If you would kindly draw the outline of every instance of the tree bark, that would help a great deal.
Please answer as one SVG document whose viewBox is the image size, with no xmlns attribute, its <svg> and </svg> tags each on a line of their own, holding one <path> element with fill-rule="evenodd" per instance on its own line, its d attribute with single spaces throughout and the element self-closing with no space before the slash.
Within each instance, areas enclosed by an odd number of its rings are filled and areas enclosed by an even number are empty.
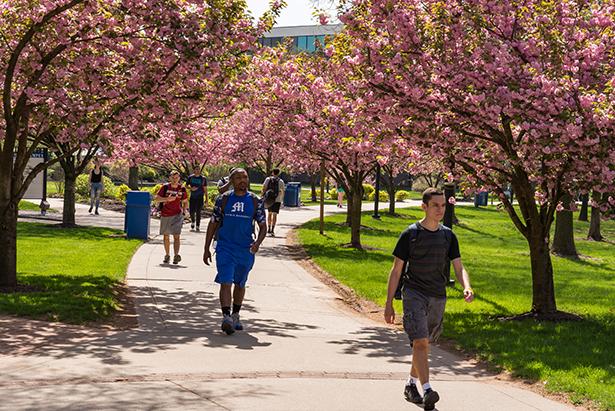
<svg viewBox="0 0 615 411">
<path fill-rule="evenodd" d="M 0 286 L 15 286 L 17 283 L 16 272 L 17 274 L 16 263 L 16 250 L 17 228 L 17 204 L 9 200 L 0 202 L 0 250 L 2 250 L 0 253 Z"/>
<path fill-rule="evenodd" d="M 387 189 L 389 197 L 389 209 L 388 214 L 393 215 L 395 215 L 396 210 L 395 197 L 396 191 L 394 186 L 387 187 Z"/>
<path fill-rule="evenodd" d="M 591 211 L 590 222 L 590 226 L 588 234 L 588 239 L 596 241 L 601 241 L 605 238 L 601 234 L 601 212 L 599 207 L 593 207 L 592 205 Z M 592 199 L 596 202 L 600 201 L 601 195 L 600 193 L 594 192 L 592 195 Z"/>
<path fill-rule="evenodd" d="M 348 209 L 349 208 L 350 221 L 351 235 L 351 240 L 350 245 L 354 248 L 361 249 L 360 231 L 361 223 L 361 209 L 363 192 L 362 185 L 359 185 L 359 187 L 354 187 L 353 192 L 348 196 L 349 200 L 352 196 L 352 205 L 349 201 Z"/>
<path fill-rule="evenodd" d="M 579 257 L 575 246 L 573 224 L 573 213 L 569 209 L 572 200 L 570 195 L 568 194 L 562 197 L 562 203 L 565 209 L 556 213 L 556 223 L 554 236 L 551 251 L 562 256 Z"/>
<path fill-rule="evenodd" d="M 588 212 L 589 194 L 583 194 L 580 196 L 581 202 L 581 207 L 578 219 L 580 221 L 588 221 Z"/>
<path fill-rule="evenodd" d="M 316 184 L 317 175 L 316 174 L 313 174 L 311 175 L 310 176 L 311 192 L 311 196 L 312 202 L 316 202 L 317 201 Z"/>
<path fill-rule="evenodd" d="M 75 191 L 76 181 L 77 175 L 73 172 L 68 172 L 65 168 L 65 184 L 64 188 L 63 209 L 63 217 L 62 226 L 67 227 L 72 227 L 76 226 L 75 217 Z"/>
<path fill-rule="evenodd" d="M 531 312 L 540 315 L 548 315 L 553 314 L 557 311 L 555 299 L 553 276 L 553 270 L 549 248 L 549 242 L 548 237 L 543 237 L 541 227 L 536 227 L 528 240 L 530 250 L 530 254 L 532 274 L 532 289 L 533 295 Z"/>
<path fill-rule="evenodd" d="M 353 206 L 355 202 L 355 198 L 347 191 L 346 192 L 346 203 L 347 207 L 346 212 L 346 225 L 350 227 L 352 224 L 352 214 Z M 360 200 L 362 201 L 362 197 Z"/>
<path fill-rule="evenodd" d="M 128 186 L 129 186 L 131 190 L 139 190 L 139 182 L 138 184 L 139 177 L 138 170 L 138 166 L 131 166 L 130 168 L 129 166 L 129 171 Z"/>
</svg>

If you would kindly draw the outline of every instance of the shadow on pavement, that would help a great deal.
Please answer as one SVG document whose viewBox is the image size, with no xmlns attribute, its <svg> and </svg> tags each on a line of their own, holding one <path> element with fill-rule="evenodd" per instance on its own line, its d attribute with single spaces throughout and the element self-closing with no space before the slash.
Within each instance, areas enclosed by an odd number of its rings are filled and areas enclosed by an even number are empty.
<svg viewBox="0 0 615 411">
<path fill-rule="evenodd" d="M 395 330 L 382 327 L 364 327 L 353 333 L 354 337 L 342 340 L 328 341 L 329 344 L 339 345 L 345 354 L 365 356 L 369 358 L 385 358 L 389 363 L 404 364 L 410 365 L 411 346 L 406 335 Z M 495 375 L 466 361 L 462 360 L 456 355 L 450 355 L 442 350 L 433 350 L 430 355 L 430 367 L 435 370 L 439 368 L 445 369 L 447 374 L 460 375 L 471 377 L 484 377 Z"/>
<path fill-rule="evenodd" d="M 250 350 L 270 346 L 272 342 L 262 341 L 258 337 L 298 338 L 292 334 L 299 330 L 316 329 L 316 326 L 279 321 L 271 318 L 243 319 L 245 331 L 237 332 L 231 336 L 224 335 L 220 329 L 221 316 L 217 295 L 211 292 L 182 290 L 171 292 L 155 287 L 132 287 L 136 305 L 139 309 L 140 327 L 121 331 L 38 321 L 11 317 L 0 317 L 0 355 L 15 355 L 35 357 L 69 358 L 77 356 L 88 356 L 110 365 L 130 364 L 122 355 L 123 351 L 135 353 L 151 353 L 176 349 L 183 345 L 197 342 L 206 347 L 224 347 Z M 247 299 L 242 307 L 242 313 L 250 312 L 252 317 L 259 312 Z"/>
</svg>

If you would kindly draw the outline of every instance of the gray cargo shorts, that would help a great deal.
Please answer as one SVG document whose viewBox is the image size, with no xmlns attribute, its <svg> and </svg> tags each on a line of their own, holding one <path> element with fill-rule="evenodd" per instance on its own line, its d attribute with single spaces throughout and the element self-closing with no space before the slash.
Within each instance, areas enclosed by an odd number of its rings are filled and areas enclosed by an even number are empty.
<svg viewBox="0 0 615 411">
<path fill-rule="evenodd" d="M 180 235 L 182 230 L 183 220 L 183 214 L 182 213 L 171 216 L 165 217 L 160 217 L 160 229 L 159 234 L 164 235 Z"/>
<path fill-rule="evenodd" d="M 443 318 L 446 302 L 446 297 L 429 297 L 419 291 L 409 289 L 405 286 L 402 293 L 403 311 L 403 326 L 411 342 L 416 339 L 429 338 L 430 342 L 435 342 L 439 337 L 443 328 Z"/>
</svg>

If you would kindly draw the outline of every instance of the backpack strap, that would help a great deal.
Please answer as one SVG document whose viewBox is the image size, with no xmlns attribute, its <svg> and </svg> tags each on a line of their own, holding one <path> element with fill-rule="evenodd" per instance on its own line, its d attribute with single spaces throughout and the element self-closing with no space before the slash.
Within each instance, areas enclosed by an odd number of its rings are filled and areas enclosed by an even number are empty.
<svg viewBox="0 0 615 411">
<path fill-rule="evenodd" d="M 256 220 L 256 215 L 258 210 L 259 200 L 256 195 L 255 196 L 252 192 L 248 192 L 248 194 L 251 198 L 253 202 L 253 213 L 252 220 Z M 222 194 L 221 210 L 222 212 L 222 221 L 224 217 L 224 212 L 230 196 L 227 191 L 227 193 Z"/>
<path fill-rule="evenodd" d="M 412 248 L 418 239 L 421 228 L 417 223 L 414 223 L 409 226 L 409 237 L 408 244 L 409 248 L 408 253 L 409 257 L 412 253 Z M 409 268 L 409 258 L 405 263 L 402 272 L 402 278 L 407 279 L 410 273 Z"/>
</svg>

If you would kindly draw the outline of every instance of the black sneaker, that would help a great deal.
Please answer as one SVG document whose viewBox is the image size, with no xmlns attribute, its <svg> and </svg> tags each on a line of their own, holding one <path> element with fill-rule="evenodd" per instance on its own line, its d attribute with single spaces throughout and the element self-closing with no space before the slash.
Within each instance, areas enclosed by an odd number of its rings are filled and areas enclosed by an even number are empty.
<svg viewBox="0 0 615 411">
<path fill-rule="evenodd" d="M 408 384 L 405 386 L 404 393 L 405 399 L 409 402 L 417 404 L 419 404 L 423 403 L 423 398 L 419 393 L 416 385 L 414 384 Z"/>
<path fill-rule="evenodd" d="M 170 261 L 170 255 L 165 255 L 164 260 L 163 258 L 163 263 L 168 264 Z"/>
<path fill-rule="evenodd" d="M 200 232 L 200 227 L 198 226 L 196 226 L 196 230 L 195 228 L 196 232 Z"/>
<path fill-rule="evenodd" d="M 95 211 L 95 215 L 99 215 L 99 212 L 97 208 Z"/>
<path fill-rule="evenodd" d="M 178 254 L 174 256 L 173 260 L 173 264 L 178 264 L 181 260 L 181 256 Z"/>
<path fill-rule="evenodd" d="M 435 403 L 439 401 L 439 396 L 437 392 L 432 390 L 433 389 L 429 389 L 425 391 L 424 396 L 423 402 L 424 406 L 424 409 L 428 411 L 436 409 L 435 408 Z"/>
<path fill-rule="evenodd" d="M 91 213 L 92 213 L 92 209 L 94 208 L 90 207 L 88 212 Z"/>
<path fill-rule="evenodd" d="M 192 232 L 195 228 L 195 225 L 193 224 L 191 224 L 191 230 Z"/>
</svg>

